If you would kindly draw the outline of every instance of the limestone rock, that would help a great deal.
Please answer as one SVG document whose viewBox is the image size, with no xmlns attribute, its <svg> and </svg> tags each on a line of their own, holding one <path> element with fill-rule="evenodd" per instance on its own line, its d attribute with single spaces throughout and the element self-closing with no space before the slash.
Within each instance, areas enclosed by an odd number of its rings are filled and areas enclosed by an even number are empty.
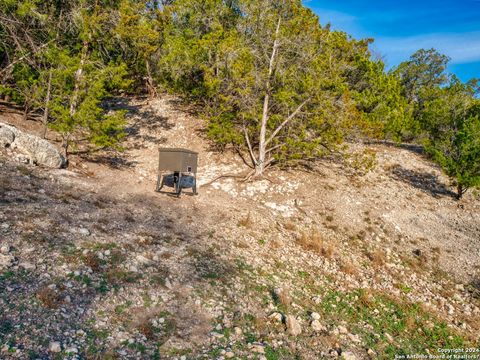
<svg viewBox="0 0 480 360">
<path fill-rule="evenodd" d="M 28 157 L 30 163 L 41 165 L 53 168 L 61 168 L 65 162 L 64 159 L 55 146 L 46 140 L 45 140 L 33 135 L 25 133 L 12 126 L 0 122 L 0 146 L 10 146 L 11 148 Z"/>
<path fill-rule="evenodd" d="M 54 353 L 58 353 L 61 352 L 61 346 L 60 342 L 56 341 L 54 341 L 49 343 L 49 351 Z"/>
<path fill-rule="evenodd" d="M 319 320 L 314 320 L 311 322 L 311 326 L 314 331 L 319 332 L 325 330 L 325 327 L 321 324 Z"/>
<path fill-rule="evenodd" d="M 297 320 L 293 315 L 287 315 L 286 318 L 286 323 L 287 331 L 290 335 L 297 336 L 301 334 L 302 333 L 302 329 L 301 326 Z"/>
<path fill-rule="evenodd" d="M 14 259 L 15 258 L 11 255 L 5 254 L 0 254 L 0 270 L 6 269 L 7 268 L 13 265 Z"/>
<path fill-rule="evenodd" d="M 0 147 L 4 148 L 5 147 L 9 146 L 13 143 L 15 139 L 15 135 L 13 131 L 9 128 L 5 127 L 0 124 Z"/>
<path fill-rule="evenodd" d="M 358 358 L 351 352 L 345 352 L 343 353 L 342 354 L 342 359 L 347 360 L 355 360 Z"/>
</svg>

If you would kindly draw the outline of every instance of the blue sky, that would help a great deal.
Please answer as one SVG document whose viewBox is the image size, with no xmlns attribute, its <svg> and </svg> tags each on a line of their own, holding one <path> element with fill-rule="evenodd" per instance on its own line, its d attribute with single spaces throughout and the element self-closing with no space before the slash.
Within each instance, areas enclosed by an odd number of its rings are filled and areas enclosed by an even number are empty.
<svg viewBox="0 0 480 360">
<path fill-rule="evenodd" d="M 452 59 L 450 64 L 449 71 L 455 73 L 464 81 L 474 77 L 480 78 L 480 0 L 419 0 L 415 1 L 365 0 L 304 0 L 304 4 L 312 9 L 320 18 L 322 25 L 330 22 L 333 28 L 347 32 L 357 39 L 371 37 L 375 39 L 372 49 L 374 53 L 381 55 L 389 68 L 409 58 L 412 53 L 421 48 L 434 48 L 447 55 Z"/>
</svg>

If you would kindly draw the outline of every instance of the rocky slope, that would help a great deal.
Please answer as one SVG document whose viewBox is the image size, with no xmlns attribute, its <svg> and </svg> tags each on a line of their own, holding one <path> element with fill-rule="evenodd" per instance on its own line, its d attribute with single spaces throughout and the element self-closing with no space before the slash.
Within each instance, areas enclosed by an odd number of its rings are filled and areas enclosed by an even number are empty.
<svg viewBox="0 0 480 360">
<path fill-rule="evenodd" d="M 203 123 L 175 98 L 165 96 L 149 104 L 133 100 L 112 105 L 130 109 L 129 133 L 123 154 L 102 153 L 88 158 L 72 158 L 70 170 L 50 170 L 12 162 L 4 151 L 0 163 L 0 359 L 226 359 L 308 359 L 339 358 L 352 359 L 389 358 L 404 354 L 436 353 L 440 349 L 479 347 L 480 326 L 480 201 L 472 193 L 462 202 L 454 201 L 446 178 L 415 150 L 384 145 L 354 146 L 359 152 L 367 148 L 376 155 L 377 166 L 363 177 L 338 162 L 319 163 L 315 172 L 294 171 L 269 173 L 265 180 L 243 183 L 227 177 L 205 186 L 221 174 L 243 173 L 244 165 L 232 155 L 212 152 L 203 136 Z M 200 152 L 200 195 L 177 198 L 154 192 L 158 146 L 187 147 Z M 14 115 L 0 114 L 0 121 L 25 127 Z M 28 131 L 36 133 L 35 124 L 28 124 Z"/>
</svg>

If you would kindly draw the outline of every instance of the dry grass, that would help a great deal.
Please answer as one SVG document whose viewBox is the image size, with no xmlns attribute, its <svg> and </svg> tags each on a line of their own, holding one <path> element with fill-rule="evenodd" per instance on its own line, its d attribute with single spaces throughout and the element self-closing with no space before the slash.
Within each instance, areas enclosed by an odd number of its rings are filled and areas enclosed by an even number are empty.
<svg viewBox="0 0 480 360">
<path fill-rule="evenodd" d="M 156 336 L 155 335 L 155 330 L 152 324 L 147 320 L 146 320 L 137 325 L 137 330 L 142 334 L 149 340 L 155 340 Z"/>
<path fill-rule="evenodd" d="M 97 272 L 101 270 L 101 262 L 99 258 L 94 253 L 90 252 L 85 255 L 84 254 L 83 260 L 84 264 L 89 267 L 94 271 Z"/>
<path fill-rule="evenodd" d="M 274 238 L 269 242 L 270 248 L 275 249 L 275 250 L 278 249 L 282 248 L 283 244 L 282 240 L 279 238 Z"/>
<path fill-rule="evenodd" d="M 61 302 L 61 298 L 59 294 L 54 290 L 46 286 L 44 286 L 37 291 L 36 295 L 37 299 L 41 302 L 43 306 L 50 309 L 54 309 L 58 308 Z"/>
<path fill-rule="evenodd" d="M 345 273 L 345 274 L 354 276 L 358 275 L 358 269 L 353 263 L 349 261 L 344 261 L 340 266 L 340 270 Z"/>
<path fill-rule="evenodd" d="M 379 249 L 376 250 L 368 253 L 367 256 L 374 266 L 379 267 L 385 265 L 386 261 L 386 256 L 385 252 Z"/>
<path fill-rule="evenodd" d="M 297 242 L 300 246 L 306 250 L 313 251 L 327 258 L 332 258 L 335 253 L 335 245 L 330 242 L 323 239 L 317 231 L 314 231 L 308 234 L 304 232 L 297 238 Z"/>
<path fill-rule="evenodd" d="M 286 221 L 283 225 L 284 229 L 290 231 L 295 231 L 297 227 L 296 226 L 294 222 L 290 220 Z"/>
<path fill-rule="evenodd" d="M 238 225 L 241 226 L 246 227 L 244 228 L 251 229 L 253 226 L 253 220 L 252 220 L 250 212 L 249 212 L 247 216 L 239 220 Z"/>
<path fill-rule="evenodd" d="M 290 290 L 286 287 L 281 287 L 283 288 L 278 288 L 273 290 L 272 295 L 274 301 L 277 305 L 282 306 L 285 310 L 288 309 L 292 302 L 292 298 L 290 294 Z"/>
</svg>

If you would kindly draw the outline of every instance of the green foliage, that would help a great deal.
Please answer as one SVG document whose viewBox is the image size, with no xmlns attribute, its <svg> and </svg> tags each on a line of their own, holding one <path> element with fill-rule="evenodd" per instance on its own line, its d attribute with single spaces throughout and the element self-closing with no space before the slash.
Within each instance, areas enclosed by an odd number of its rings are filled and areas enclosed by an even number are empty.
<svg viewBox="0 0 480 360">
<path fill-rule="evenodd" d="M 463 194 L 468 188 L 480 186 L 480 102 L 473 97 L 478 87 L 474 82 L 463 84 L 457 79 L 453 78 L 449 86 L 432 90 L 429 95 L 431 99 L 425 103 L 421 120 L 423 127 L 427 130 L 428 137 L 425 143 L 427 152 L 432 155 L 433 159 L 444 169 L 447 175 L 454 179 L 457 186 L 457 197 L 461 198 Z"/>
<path fill-rule="evenodd" d="M 464 188 L 476 185 L 476 145 L 477 118 L 473 92 L 448 84 L 450 76 L 445 72 L 449 59 L 433 49 L 418 51 L 392 71 L 386 73 L 383 61 L 373 59 L 369 50 L 372 39 L 355 40 L 342 31 L 332 31 L 329 26 L 322 27 L 316 15 L 298 0 L 275 1 L 271 0 L 188 0 L 140 2 L 132 0 L 64 1 L 0 0 L 0 97 L 25 107 L 25 118 L 31 114 L 43 114 L 44 123 L 62 134 L 67 155 L 69 146 L 120 147 L 125 122 L 124 113 L 109 111 L 105 103 L 108 97 L 124 91 L 148 93 L 152 97 L 156 95 L 156 84 L 189 97 L 200 105 L 207 120 L 208 135 L 219 149 L 234 148 L 259 175 L 269 166 L 291 167 L 325 156 L 342 149 L 341 142 L 368 138 L 402 141 L 418 141 L 427 138 L 427 151 Z M 354 156 L 349 159 L 361 166 L 362 161 Z M 464 108 L 463 114 L 458 113 L 459 106 Z"/>
<path fill-rule="evenodd" d="M 400 82 L 397 77 L 384 71 L 384 64 L 380 61 L 373 61 L 366 57 L 358 57 L 356 60 L 356 66 L 352 72 L 350 79 L 351 84 L 355 92 L 355 97 L 358 110 L 363 114 L 362 119 L 365 123 L 364 127 L 367 134 L 371 137 L 377 138 L 390 137 L 397 141 L 410 137 L 412 132 L 416 132 L 412 114 L 412 108 L 402 94 L 402 87 Z"/>
<path fill-rule="evenodd" d="M 426 88 L 434 88 L 442 86 L 448 81 L 448 77 L 445 72 L 447 66 L 450 59 L 432 48 L 428 50 L 420 49 L 411 56 L 409 60 L 400 64 L 393 72 L 400 79 L 405 97 L 411 102 L 421 102 L 421 91 Z"/>
</svg>

